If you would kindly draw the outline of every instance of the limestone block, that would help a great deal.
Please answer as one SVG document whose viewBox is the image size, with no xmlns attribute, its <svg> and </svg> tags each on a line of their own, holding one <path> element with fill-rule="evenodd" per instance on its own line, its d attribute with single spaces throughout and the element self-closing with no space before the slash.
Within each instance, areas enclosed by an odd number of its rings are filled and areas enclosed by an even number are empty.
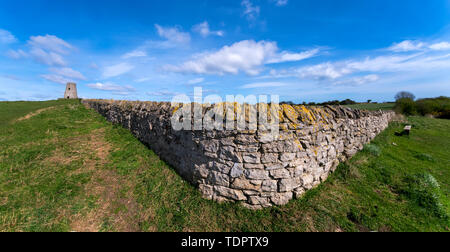
<svg viewBox="0 0 450 252">
<path fill-rule="evenodd" d="M 227 187 L 219 186 L 214 186 L 215 191 L 218 195 L 228 199 L 230 199 L 238 201 L 242 201 L 247 200 L 247 198 L 242 191 L 233 189 Z"/>
<path fill-rule="evenodd" d="M 268 175 L 269 175 L 267 171 L 263 170 L 255 169 L 249 169 L 244 171 L 245 176 L 249 179 L 264 180 L 269 178 Z"/>
<path fill-rule="evenodd" d="M 275 170 L 271 170 L 270 173 L 271 176 L 276 179 L 288 178 L 292 177 L 291 176 L 290 172 L 286 169 L 279 169 Z"/>
<path fill-rule="evenodd" d="M 278 189 L 278 181 L 276 180 L 264 180 L 262 183 L 262 184 L 261 188 L 263 192 L 276 192 Z"/>
<path fill-rule="evenodd" d="M 261 154 L 259 153 L 244 153 L 243 155 L 243 159 L 245 163 L 257 164 L 261 163 L 260 157 L 261 159 Z"/>
</svg>

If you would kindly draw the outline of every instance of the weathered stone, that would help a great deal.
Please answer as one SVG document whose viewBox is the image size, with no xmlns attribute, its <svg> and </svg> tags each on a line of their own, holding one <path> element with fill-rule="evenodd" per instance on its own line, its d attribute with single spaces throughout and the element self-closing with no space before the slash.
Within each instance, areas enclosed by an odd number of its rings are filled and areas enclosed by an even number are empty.
<svg viewBox="0 0 450 252">
<path fill-rule="evenodd" d="M 195 175 L 196 177 L 205 179 L 209 176 L 210 170 L 206 168 L 206 165 L 195 165 Z"/>
<path fill-rule="evenodd" d="M 300 199 L 305 193 L 305 189 L 301 187 L 299 187 L 294 190 L 294 195 L 296 199 Z"/>
<path fill-rule="evenodd" d="M 199 187 L 200 192 L 202 193 L 203 197 L 207 199 L 212 200 L 214 191 L 214 187 L 210 185 L 200 184 Z"/>
<path fill-rule="evenodd" d="M 232 178 L 236 178 L 242 176 L 244 172 L 243 165 L 244 164 L 239 163 L 235 163 L 232 169 L 231 170 L 230 175 Z"/>
<path fill-rule="evenodd" d="M 314 177 L 312 175 L 308 174 L 304 174 L 301 178 L 303 187 L 306 189 L 311 189 L 313 187 Z"/>
<path fill-rule="evenodd" d="M 235 162 L 242 162 L 242 158 L 240 157 L 238 153 L 235 152 L 234 147 L 230 146 L 222 146 L 220 150 L 220 158 L 225 160 L 229 160 Z"/>
<path fill-rule="evenodd" d="M 288 192 L 292 191 L 296 188 L 300 187 L 302 182 L 301 178 L 288 178 L 286 179 L 281 179 L 279 183 L 279 191 L 282 192 Z"/>
<path fill-rule="evenodd" d="M 244 164 L 244 168 L 247 169 L 263 169 L 265 168 L 263 164 Z"/>
<path fill-rule="evenodd" d="M 270 206 L 269 199 L 270 198 L 264 197 L 254 196 L 250 196 L 249 199 L 249 203 L 253 205 L 256 205 L 267 206 L 265 207 Z"/>
<path fill-rule="evenodd" d="M 220 172 L 212 171 L 209 175 L 208 180 L 210 185 L 217 185 L 229 187 L 229 176 Z"/>
<path fill-rule="evenodd" d="M 259 147 L 258 146 L 238 145 L 236 147 L 239 152 L 255 153 L 259 151 Z"/>
<path fill-rule="evenodd" d="M 224 174 L 228 174 L 229 173 L 231 169 L 229 165 L 221 163 L 214 161 L 209 163 L 212 170 L 217 171 Z"/>
<path fill-rule="evenodd" d="M 278 184 L 277 180 L 264 180 L 262 183 L 262 184 L 261 188 L 263 192 L 276 192 L 278 189 Z"/>
<path fill-rule="evenodd" d="M 205 151 L 214 153 L 218 152 L 220 145 L 219 141 L 217 140 L 205 140 L 207 141 L 203 141 L 202 143 Z"/>
<path fill-rule="evenodd" d="M 236 136 L 235 143 L 243 145 L 258 144 L 258 141 L 256 140 L 254 135 L 246 135 L 240 134 Z"/>
<path fill-rule="evenodd" d="M 232 188 L 236 189 L 247 190 L 259 191 L 261 188 L 261 181 L 259 181 L 259 184 L 252 183 L 252 182 L 246 179 L 242 178 L 236 178 L 232 184 Z"/>
<path fill-rule="evenodd" d="M 283 153 L 280 155 L 280 159 L 282 162 L 286 162 L 294 160 L 296 157 L 296 153 Z"/>
<path fill-rule="evenodd" d="M 247 196 L 255 196 L 260 194 L 260 192 L 252 190 L 243 190 L 243 193 Z"/>
<path fill-rule="evenodd" d="M 226 198 L 234 200 L 239 201 L 247 200 L 247 198 L 242 191 L 238 190 L 235 190 L 227 187 L 219 186 L 215 186 L 214 188 L 218 195 Z"/>
<path fill-rule="evenodd" d="M 266 164 L 265 166 L 266 168 L 264 169 L 271 171 L 269 170 L 283 169 L 284 167 L 284 165 L 279 163 L 275 163 L 277 164 Z"/>
<path fill-rule="evenodd" d="M 278 160 L 278 155 L 279 157 L 278 153 L 266 153 L 262 155 L 261 159 L 261 163 L 265 164 L 270 163 L 276 163 Z"/>
<path fill-rule="evenodd" d="M 243 159 L 245 163 L 248 163 L 257 164 L 261 163 L 260 158 L 261 154 L 259 153 L 247 153 L 243 155 Z"/>
<path fill-rule="evenodd" d="M 262 143 L 269 143 L 275 140 L 273 135 L 268 133 L 263 133 L 258 136 L 258 139 L 261 144 Z"/>
<path fill-rule="evenodd" d="M 274 193 L 271 198 L 271 200 L 275 205 L 279 205 L 279 206 L 287 204 L 293 197 L 293 193 L 291 192 L 287 192 L 285 193 Z"/>
<path fill-rule="evenodd" d="M 268 178 L 268 172 L 263 170 L 249 169 L 244 171 L 245 176 L 249 179 L 263 180 Z"/>
<path fill-rule="evenodd" d="M 291 176 L 290 172 L 288 170 L 284 169 L 278 169 L 276 170 L 271 170 L 270 173 L 271 176 L 276 179 L 286 178 L 290 178 Z"/>
<path fill-rule="evenodd" d="M 303 175 L 304 171 L 304 169 L 303 165 L 299 166 L 296 166 L 298 167 L 294 168 L 293 172 L 292 176 L 293 174 L 293 177 L 299 177 Z"/>
</svg>

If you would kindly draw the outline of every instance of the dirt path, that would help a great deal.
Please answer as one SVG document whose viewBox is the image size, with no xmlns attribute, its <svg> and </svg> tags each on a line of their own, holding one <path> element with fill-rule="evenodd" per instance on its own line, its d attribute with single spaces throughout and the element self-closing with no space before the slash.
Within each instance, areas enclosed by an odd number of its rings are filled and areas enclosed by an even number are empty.
<svg viewBox="0 0 450 252">
<path fill-rule="evenodd" d="M 58 106 L 51 106 L 53 107 L 49 107 L 37 110 L 26 115 L 22 117 L 17 119 L 16 122 L 18 122 L 22 121 L 27 120 L 44 112 L 47 111 L 51 110 L 56 108 Z"/>
<path fill-rule="evenodd" d="M 86 139 L 88 142 L 87 149 L 93 153 L 96 158 L 87 160 L 79 172 L 93 172 L 91 180 L 85 187 L 86 196 L 92 196 L 97 198 L 97 207 L 87 213 L 74 216 L 71 226 L 73 231 L 82 232 L 96 232 L 104 230 L 109 231 L 109 227 L 105 227 L 105 223 L 114 231 L 122 231 L 126 232 L 133 231 L 139 231 L 139 227 L 137 221 L 138 209 L 138 205 L 133 198 L 133 191 L 134 185 L 129 181 L 124 179 L 115 172 L 106 168 L 108 164 L 108 157 L 112 148 L 110 144 L 105 141 L 104 136 L 104 129 L 92 132 L 90 139 Z"/>
</svg>

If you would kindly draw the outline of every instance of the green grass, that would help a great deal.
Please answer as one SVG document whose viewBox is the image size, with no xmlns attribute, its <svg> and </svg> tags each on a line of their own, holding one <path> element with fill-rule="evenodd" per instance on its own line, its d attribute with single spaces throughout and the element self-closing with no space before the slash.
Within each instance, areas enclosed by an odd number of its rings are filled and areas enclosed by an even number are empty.
<svg viewBox="0 0 450 252">
<path fill-rule="evenodd" d="M 362 104 L 346 105 L 344 106 L 356 109 L 362 109 L 371 111 L 378 110 L 393 110 L 395 103 L 380 103 L 376 104 L 372 103 L 368 104 L 369 103 L 360 103 Z"/>
<path fill-rule="evenodd" d="M 404 125 L 400 123 L 394 123 L 361 152 L 344 164 L 324 183 L 307 193 L 302 199 L 292 201 L 287 206 L 252 211 L 235 204 L 219 204 L 203 199 L 197 190 L 178 176 L 176 172 L 124 129 L 110 124 L 94 112 L 85 108 L 77 101 L 54 101 L 39 103 L 8 103 L 0 103 L 0 112 L 5 121 L 0 126 L 0 212 L 0 231 L 66 231 L 79 230 L 88 225 L 84 220 L 90 220 L 93 231 L 313 231 L 449 231 L 450 197 L 450 147 L 450 121 L 420 117 L 407 118 L 414 127 L 410 136 L 400 137 L 393 135 L 397 131 L 401 131 Z M 15 121 L 27 113 L 48 106 L 57 106 L 23 121 Z"/>
<path fill-rule="evenodd" d="M 73 103 L 73 101 L 65 100 L 58 101 L 33 102 L 20 101 L 14 102 L 0 102 L 0 126 L 9 123 L 14 119 L 20 118 L 20 117 L 24 116 L 29 113 L 35 111 L 39 109 L 60 105 Z"/>
</svg>

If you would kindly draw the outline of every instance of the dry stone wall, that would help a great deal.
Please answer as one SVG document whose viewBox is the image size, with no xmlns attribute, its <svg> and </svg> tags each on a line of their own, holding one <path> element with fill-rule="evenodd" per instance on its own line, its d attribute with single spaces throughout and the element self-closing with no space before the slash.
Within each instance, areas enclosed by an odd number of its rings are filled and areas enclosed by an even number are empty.
<svg viewBox="0 0 450 252">
<path fill-rule="evenodd" d="M 244 206 L 254 209 L 287 204 L 291 199 L 299 197 L 307 191 L 324 181 L 337 167 L 339 163 L 351 157 L 378 134 L 386 128 L 393 117 L 395 112 L 372 112 L 332 106 L 322 107 L 313 107 L 282 105 L 278 108 L 279 116 L 280 135 L 276 139 L 266 138 L 266 131 L 260 128 L 256 130 L 220 130 L 173 130 L 171 123 L 171 117 L 176 109 L 169 103 L 113 101 L 103 100 L 82 100 L 85 104 L 97 111 L 109 121 L 121 125 L 129 130 L 141 141 L 146 144 L 164 160 L 176 169 L 180 175 L 198 187 L 205 198 L 221 202 L 230 201 L 241 202 Z M 206 104 L 203 108 L 203 113 L 207 112 L 209 108 Z"/>
</svg>

